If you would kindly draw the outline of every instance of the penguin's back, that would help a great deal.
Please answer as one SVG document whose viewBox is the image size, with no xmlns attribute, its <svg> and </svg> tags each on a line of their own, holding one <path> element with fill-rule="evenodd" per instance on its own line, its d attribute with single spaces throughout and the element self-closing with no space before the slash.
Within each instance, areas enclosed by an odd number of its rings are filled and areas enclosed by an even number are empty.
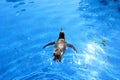
<svg viewBox="0 0 120 80">
<path fill-rule="evenodd" d="M 62 55 L 64 52 L 66 48 L 65 41 L 64 39 L 60 39 L 55 43 L 54 52 L 55 54 Z"/>
</svg>

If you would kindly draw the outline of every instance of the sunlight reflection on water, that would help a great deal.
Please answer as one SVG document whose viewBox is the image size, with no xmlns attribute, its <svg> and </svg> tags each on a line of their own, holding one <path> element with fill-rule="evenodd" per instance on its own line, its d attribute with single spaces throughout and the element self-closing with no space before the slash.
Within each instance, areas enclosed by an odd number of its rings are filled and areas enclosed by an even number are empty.
<svg viewBox="0 0 120 80">
<path fill-rule="evenodd" d="M 108 68 L 108 66 L 110 66 L 108 62 L 107 61 L 107 55 L 103 48 L 105 47 L 102 48 L 99 44 L 92 43 L 88 43 L 87 45 L 86 43 L 86 46 L 83 52 L 84 53 L 77 53 L 74 59 L 75 63 L 78 65 L 83 66 L 83 69 L 89 69 L 86 71 L 85 72 L 89 73 L 89 76 L 87 78 L 91 80 L 94 79 L 92 80 L 97 80 L 96 76 L 97 77 L 99 77 L 99 75 L 102 71 L 106 71 Z"/>
</svg>

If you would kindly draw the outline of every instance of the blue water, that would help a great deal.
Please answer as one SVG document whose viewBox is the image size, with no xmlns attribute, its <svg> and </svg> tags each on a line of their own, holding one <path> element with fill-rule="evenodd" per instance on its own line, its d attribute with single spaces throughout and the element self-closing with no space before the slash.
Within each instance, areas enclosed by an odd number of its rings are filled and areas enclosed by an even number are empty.
<svg viewBox="0 0 120 80">
<path fill-rule="evenodd" d="M 120 41 L 120 0 L 0 0 L 0 80 L 120 80 Z M 41 49 L 46 43 L 57 40 L 59 33 L 62 27 L 65 33 L 66 41 L 73 44 L 76 48 L 78 52 L 76 54 L 72 49 L 68 48 L 62 58 L 62 62 L 57 62 L 53 61 L 53 46 L 48 47 L 45 49 Z"/>
</svg>

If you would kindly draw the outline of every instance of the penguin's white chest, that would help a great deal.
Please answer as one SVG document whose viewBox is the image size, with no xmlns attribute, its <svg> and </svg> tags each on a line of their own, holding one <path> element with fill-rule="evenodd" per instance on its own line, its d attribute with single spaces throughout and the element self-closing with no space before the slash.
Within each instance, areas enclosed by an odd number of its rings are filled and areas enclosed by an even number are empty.
<svg viewBox="0 0 120 80">
<path fill-rule="evenodd" d="M 64 45 L 62 44 L 60 44 L 58 45 L 59 49 L 63 49 L 64 47 Z"/>
<path fill-rule="evenodd" d="M 58 48 L 63 49 L 65 45 L 64 44 L 64 39 L 60 39 L 58 42 Z"/>
</svg>

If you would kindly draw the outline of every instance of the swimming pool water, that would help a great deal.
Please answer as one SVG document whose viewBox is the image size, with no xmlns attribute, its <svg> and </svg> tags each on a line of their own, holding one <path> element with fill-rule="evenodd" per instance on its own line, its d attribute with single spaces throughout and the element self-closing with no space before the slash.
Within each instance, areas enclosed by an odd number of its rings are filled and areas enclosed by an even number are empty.
<svg viewBox="0 0 120 80">
<path fill-rule="evenodd" d="M 120 42 L 120 36 L 119 38 L 120 32 L 120 1 L 118 0 L 60 0 L 51 0 L 53 1 L 47 0 L 1 0 L 0 3 L 0 80 L 120 80 L 120 64 L 119 66 L 120 60 L 120 46 L 119 48 Z M 68 47 L 62 58 L 62 62 L 57 62 L 53 61 L 53 46 L 48 47 L 45 49 L 41 49 L 46 43 L 57 40 L 61 27 L 64 30 L 65 34 L 66 41 L 73 44 L 76 48 L 78 52 L 76 53 Z"/>
</svg>

